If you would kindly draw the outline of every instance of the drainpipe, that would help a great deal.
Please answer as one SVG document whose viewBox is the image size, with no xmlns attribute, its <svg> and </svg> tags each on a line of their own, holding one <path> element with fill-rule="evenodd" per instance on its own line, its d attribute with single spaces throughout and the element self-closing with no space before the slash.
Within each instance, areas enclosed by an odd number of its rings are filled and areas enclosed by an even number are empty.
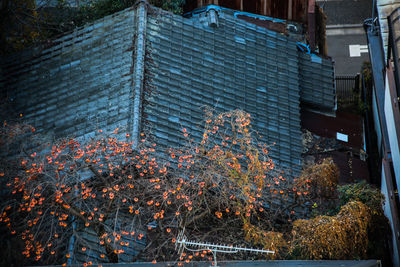
<svg viewBox="0 0 400 267">
<path fill-rule="evenodd" d="M 288 0 L 288 12 L 287 16 L 289 21 L 291 21 L 293 18 L 293 0 Z"/>
<path fill-rule="evenodd" d="M 132 134 L 133 148 L 134 150 L 137 146 L 139 138 L 139 131 L 142 113 L 142 100 L 143 88 L 144 74 L 145 52 L 146 31 L 147 19 L 147 2 L 144 0 L 140 0 L 136 2 L 135 18 L 136 26 L 136 30 L 135 51 L 134 58 L 133 81 L 133 95 L 134 99 L 133 108 L 133 125 Z"/>
<path fill-rule="evenodd" d="M 372 19 L 375 19 L 375 8 L 376 0 L 373 0 L 372 11 Z"/>
<path fill-rule="evenodd" d="M 311 51 L 312 52 L 316 51 L 315 50 L 315 27 L 315 0 L 308 0 L 308 31 L 309 43 Z"/>
</svg>

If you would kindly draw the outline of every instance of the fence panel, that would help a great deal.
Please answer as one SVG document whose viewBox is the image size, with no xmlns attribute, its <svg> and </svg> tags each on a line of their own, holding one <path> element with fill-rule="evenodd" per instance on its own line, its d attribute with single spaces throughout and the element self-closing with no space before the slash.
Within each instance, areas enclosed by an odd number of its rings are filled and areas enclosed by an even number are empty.
<svg viewBox="0 0 400 267">
<path fill-rule="evenodd" d="M 350 76 L 346 75 L 348 76 L 336 76 L 335 80 L 337 97 L 339 103 L 351 103 L 356 100 L 356 96 L 357 96 L 359 90 L 358 86 L 359 80 L 359 75 L 354 76 Z"/>
</svg>

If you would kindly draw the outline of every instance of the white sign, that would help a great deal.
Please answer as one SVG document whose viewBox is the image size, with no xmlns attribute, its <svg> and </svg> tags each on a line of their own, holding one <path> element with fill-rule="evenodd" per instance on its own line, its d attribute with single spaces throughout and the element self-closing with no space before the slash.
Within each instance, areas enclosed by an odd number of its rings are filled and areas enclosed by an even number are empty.
<svg viewBox="0 0 400 267">
<path fill-rule="evenodd" d="M 348 142 L 348 135 L 337 132 L 336 136 L 337 140 L 345 142 Z"/>
<path fill-rule="evenodd" d="M 349 51 L 350 57 L 360 57 L 361 55 L 361 53 L 368 53 L 368 45 L 362 45 L 356 44 L 358 45 L 349 45 Z"/>
</svg>

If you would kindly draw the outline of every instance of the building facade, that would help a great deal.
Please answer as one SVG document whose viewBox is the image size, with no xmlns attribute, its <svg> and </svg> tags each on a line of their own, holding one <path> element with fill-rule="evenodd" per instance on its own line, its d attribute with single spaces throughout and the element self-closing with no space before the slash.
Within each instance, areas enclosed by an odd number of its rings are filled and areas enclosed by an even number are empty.
<svg viewBox="0 0 400 267">
<path fill-rule="evenodd" d="M 399 204 L 398 189 L 400 185 L 400 154 L 399 150 L 400 138 L 400 111 L 399 107 L 400 95 L 400 70 L 399 60 L 400 44 L 399 40 L 400 32 L 400 3 L 396 3 L 392 1 L 378 0 L 376 3 L 375 12 L 376 16 L 366 21 L 365 26 L 368 42 L 373 74 L 372 109 L 379 153 L 381 162 L 381 191 L 385 196 L 384 211 L 390 222 L 392 230 L 391 251 L 394 265 L 399 266 L 400 233 L 399 216 Z"/>
</svg>

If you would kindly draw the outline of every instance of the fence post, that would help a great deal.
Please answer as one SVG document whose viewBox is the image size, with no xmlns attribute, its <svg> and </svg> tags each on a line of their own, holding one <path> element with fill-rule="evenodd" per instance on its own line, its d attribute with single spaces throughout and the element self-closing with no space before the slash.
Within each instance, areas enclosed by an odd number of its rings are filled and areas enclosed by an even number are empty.
<svg viewBox="0 0 400 267">
<path fill-rule="evenodd" d="M 360 90 L 360 73 L 357 73 L 356 77 L 355 75 L 354 91 L 355 93 L 359 94 Z"/>
</svg>

